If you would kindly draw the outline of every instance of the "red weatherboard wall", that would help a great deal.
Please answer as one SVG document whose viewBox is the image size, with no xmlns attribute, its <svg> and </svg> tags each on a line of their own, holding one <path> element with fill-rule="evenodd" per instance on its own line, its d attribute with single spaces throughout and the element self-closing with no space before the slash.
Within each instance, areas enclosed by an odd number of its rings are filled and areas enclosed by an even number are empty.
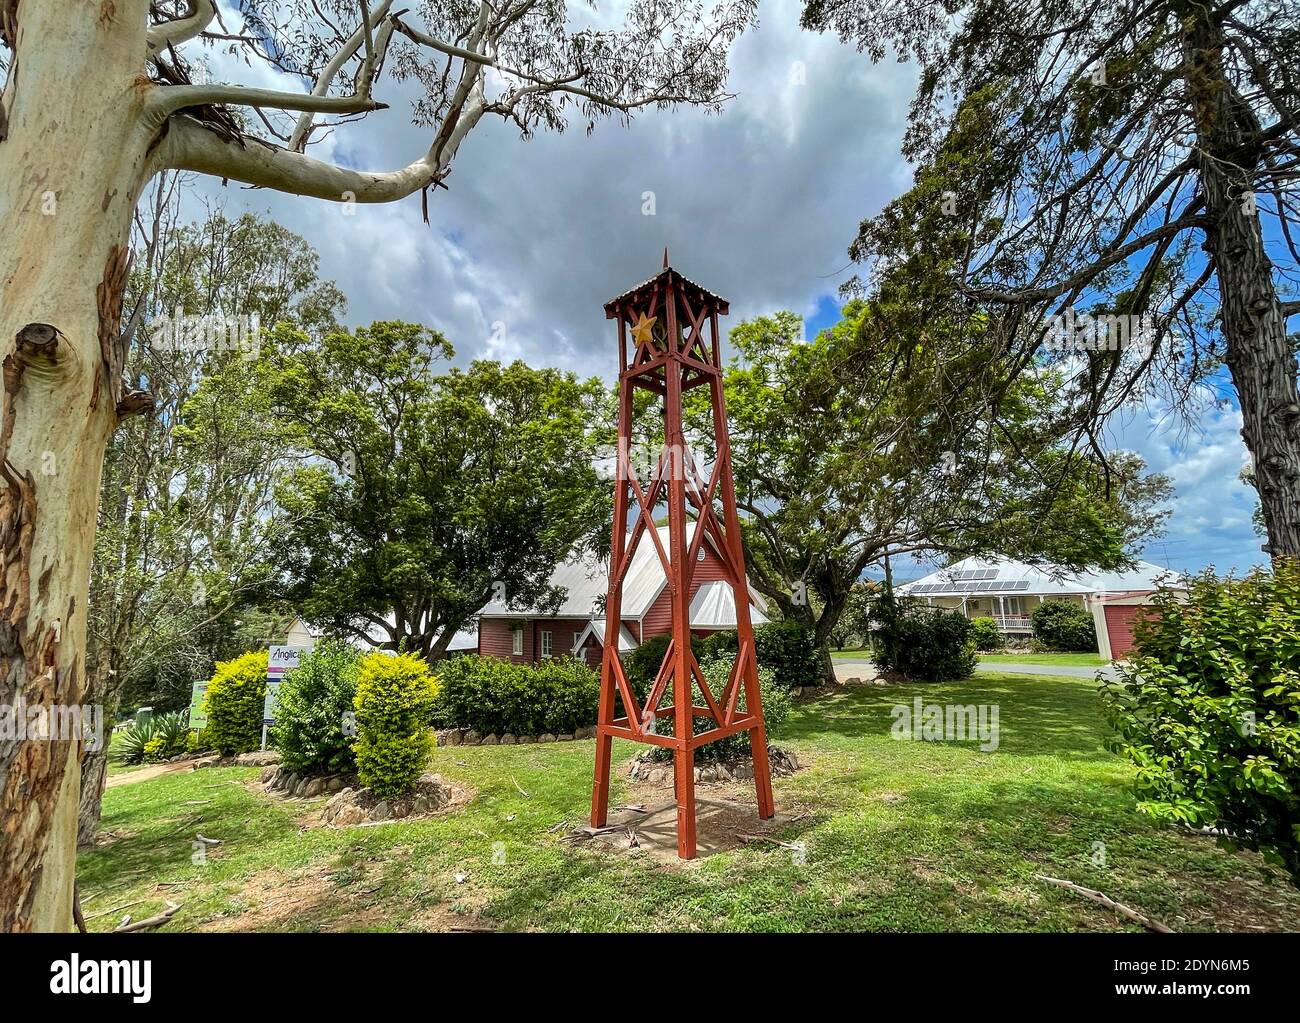
<svg viewBox="0 0 1300 1023">
<path fill-rule="evenodd" d="M 671 632 L 672 625 L 671 614 L 671 595 L 666 585 L 644 617 L 644 637 L 650 637 Z M 726 578 L 722 564 L 706 541 L 701 548 L 705 553 L 705 561 L 696 563 L 692 581 L 691 597 L 693 598 L 700 585 L 706 582 L 722 580 Z"/>
<path fill-rule="evenodd" d="M 523 632 L 523 655 L 512 654 L 513 645 L 512 622 L 517 620 L 502 618 L 482 618 L 479 625 L 479 653 L 486 656 L 493 656 L 519 663 L 530 663 L 539 659 L 541 647 L 540 632 L 547 630 L 552 632 L 552 656 L 565 656 L 569 654 L 578 635 L 587 626 L 587 620 L 574 618 L 541 619 L 525 622 Z"/>
<path fill-rule="evenodd" d="M 1105 605 L 1104 612 L 1111 648 L 1112 659 L 1121 659 L 1127 657 L 1134 647 L 1133 629 L 1139 614 L 1154 615 L 1154 609 L 1144 605 L 1114 605 Z"/>
</svg>

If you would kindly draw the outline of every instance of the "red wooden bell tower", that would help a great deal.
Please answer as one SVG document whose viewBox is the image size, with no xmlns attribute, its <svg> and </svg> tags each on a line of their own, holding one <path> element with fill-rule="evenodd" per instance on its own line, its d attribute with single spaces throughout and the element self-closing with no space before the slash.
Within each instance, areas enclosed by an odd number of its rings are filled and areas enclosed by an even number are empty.
<svg viewBox="0 0 1300 1023">
<path fill-rule="evenodd" d="M 721 370 L 718 317 L 728 313 L 728 303 L 671 269 L 666 249 L 662 273 L 604 305 L 606 317 L 618 321 L 620 350 L 618 452 L 591 823 L 593 828 L 606 826 L 613 737 L 619 737 L 673 749 L 679 857 L 696 857 L 694 751 L 703 744 L 743 731 L 749 732 L 759 817 L 774 816 L 767 745 L 759 691 L 748 585 L 735 498 Z M 672 634 L 666 653 L 644 705 L 635 698 L 618 655 L 624 580 L 636 549 L 648 536 L 664 568 L 671 600 Z M 722 693 L 712 693 L 691 647 L 690 612 L 693 572 L 705 537 L 719 557 L 734 600 L 739 649 L 731 675 Z M 648 390 L 661 398 L 664 443 L 657 465 L 645 481 L 638 479 L 630 460 L 635 388 Z M 707 479 L 686 447 L 683 428 L 682 393 L 697 387 L 709 388 L 716 456 Z M 670 542 L 665 550 L 654 522 L 655 508 L 667 502 Z M 653 725 L 659 718 L 672 722 L 671 735 Z M 626 527 L 633 500 L 638 514 L 630 533 Z M 695 735 L 695 718 L 708 719 L 707 729 Z M 671 686 L 672 705 L 659 706 Z M 695 704 L 692 681 L 704 705 Z"/>
</svg>

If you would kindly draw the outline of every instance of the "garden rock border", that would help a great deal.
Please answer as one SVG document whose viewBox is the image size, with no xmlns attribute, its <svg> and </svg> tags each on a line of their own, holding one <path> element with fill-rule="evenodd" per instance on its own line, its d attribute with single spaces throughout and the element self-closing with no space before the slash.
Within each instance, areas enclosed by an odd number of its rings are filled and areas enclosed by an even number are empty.
<svg viewBox="0 0 1300 1023">
<path fill-rule="evenodd" d="M 577 729 L 572 733 L 543 733 L 537 736 L 531 735 L 516 735 L 511 733 L 482 735 L 474 729 L 455 728 L 439 730 L 435 733 L 438 746 L 539 744 L 595 738 L 596 725 Z"/>
<path fill-rule="evenodd" d="M 322 795 L 338 792 L 352 784 L 356 784 L 354 775 L 339 774 L 322 776 L 300 775 L 281 766 L 269 768 L 262 773 L 261 780 L 265 784 L 267 792 L 285 798 L 312 798 Z"/>
<path fill-rule="evenodd" d="M 753 767 L 749 756 L 732 761 L 708 763 L 694 767 L 694 778 L 696 782 L 718 782 L 749 781 L 753 779 Z M 656 784 L 673 783 L 674 769 L 672 761 L 654 760 L 652 750 L 636 755 L 629 764 L 628 775 L 630 779 Z M 772 776 L 789 776 L 802 768 L 793 752 L 769 746 L 769 763 Z"/>
<path fill-rule="evenodd" d="M 343 827 L 397 820 L 404 820 L 429 816 L 458 802 L 464 802 L 465 792 L 434 773 L 424 773 L 419 778 L 411 792 L 395 799 L 385 799 L 365 788 L 344 787 L 335 793 L 321 810 L 321 825 Z"/>
</svg>

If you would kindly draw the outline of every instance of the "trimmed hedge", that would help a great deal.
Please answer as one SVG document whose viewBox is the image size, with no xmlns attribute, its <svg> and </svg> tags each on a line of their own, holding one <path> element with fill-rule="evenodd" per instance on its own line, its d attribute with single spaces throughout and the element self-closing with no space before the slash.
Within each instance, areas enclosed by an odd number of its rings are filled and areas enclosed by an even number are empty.
<svg viewBox="0 0 1300 1023">
<path fill-rule="evenodd" d="M 1102 683 L 1103 706 L 1118 736 L 1112 747 L 1137 767 L 1138 808 L 1156 820 L 1223 831 L 1222 844 L 1259 850 L 1269 862 L 1282 865 L 1300 887 L 1300 672 L 1300 563 L 1279 560 L 1272 573 L 1257 569 L 1243 579 L 1217 579 L 1209 571 L 1191 581 L 1185 604 L 1174 591 L 1160 591 L 1135 628 L 1136 657 L 1117 666 L 1118 678 Z"/>
<path fill-rule="evenodd" d="M 231 660 L 217 663 L 205 697 L 208 737 L 214 747 L 224 756 L 257 750 L 260 746 L 266 688 L 267 656 L 265 652 L 249 652 Z"/>
<path fill-rule="evenodd" d="M 438 727 L 471 728 L 483 734 L 539 735 L 546 732 L 567 733 L 596 724 L 599 694 L 599 676 L 583 662 L 573 657 L 556 657 L 533 664 L 519 664 L 492 657 L 467 655 L 446 660 L 439 665 L 439 692 L 431 714 Z"/>
<path fill-rule="evenodd" d="M 362 654 L 347 643 L 331 640 L 302 655 L 298 667 L 283 680 L 277 694 L 276 719 L 269 731 L 271 743 L 280 751 L 284 766 L 295 773 L 312 772 L 330 773 L 351 772 L 357 768 L 351 740 L 356 733 L 354 702 L 357 691 L 357 670 Z"/>
<path fill-rule="evenodd" d="M 1097 652 L 1098 644 L 1092 614 L 1079 604 L 1064 599 L 1054 598 L 1046 600 L 1032 611 L 1032 625 L 1035 638 L 1049 650 L 1077 652 Z"/>
<path fill-rule="evenodd" d="M 366 655 L 357 665 L 354 705 L 358 732 L 354 748 L 359 777 L 362 784 L 381 797 L 392 798 L 410 791 L 422 772 L 435 743 L 427 722 L 437 694 L 437 684 L 424 661 L 412 654 L 391 655 L 377 652 Z"/>
</svg>

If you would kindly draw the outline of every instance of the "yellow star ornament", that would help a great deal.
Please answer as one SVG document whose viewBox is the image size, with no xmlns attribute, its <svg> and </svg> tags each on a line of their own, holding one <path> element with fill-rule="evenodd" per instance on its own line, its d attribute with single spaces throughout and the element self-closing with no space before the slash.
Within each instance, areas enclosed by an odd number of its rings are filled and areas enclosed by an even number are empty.
<svg viewBox="0 0 1300 1023">
<path fill-rule="evenodd" d="M 648 317 L 642 312 L 636 322 L 631 328 L 633 340 L 638 346 L 652 343 L 652 329 L 658 317 Z"/>
</svg>

